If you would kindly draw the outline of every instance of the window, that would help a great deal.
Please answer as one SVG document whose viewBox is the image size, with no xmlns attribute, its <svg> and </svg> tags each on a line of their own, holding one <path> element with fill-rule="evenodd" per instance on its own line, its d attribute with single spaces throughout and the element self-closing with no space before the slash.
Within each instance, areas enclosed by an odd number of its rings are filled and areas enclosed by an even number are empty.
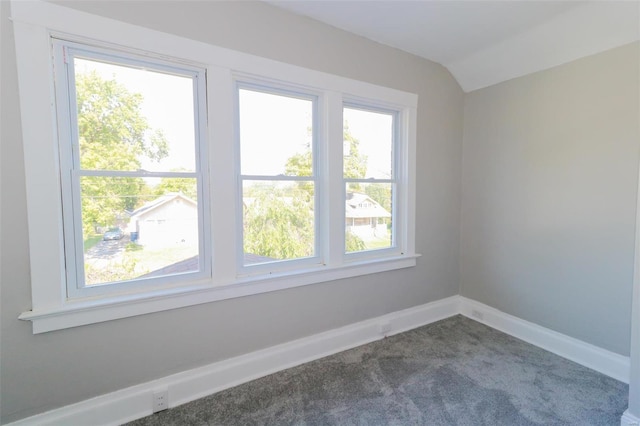
<svg viewBox="0 0 640 426">
<path fill-rule="evenodd" d="M 34 333 L 42 332 L 288 288 L 414 266 L 415 188 L 414 162 L 417 95 L 285 64 L 86 14 L 45 2 L 15 2 L 11 5 L 16 42 L 26 174 L 31 272 L 32 308 L 19 318 L 32 321 Z"/>
<path fill-rule="evenodd" d="M 208 228 L 203 210 L 208 198 L 201 195 L 206 184 L 203 173 L 207 166 L 201 139 L 201 116 L 199 97 L 203 96 L 204 70 L 127 55 L 76 43 L 53 39 L 56 86 L 65 247 L 67 297 L 74 298 L 145 286 L 181 276 L 202 275 L 208 267 L 203 229 Z"/>
<path fill-rule="evenodd" d="M 262 263 L 300 259 L 312 260 L 318 256 L 316 233 L 316 180 L 314 166 L 314 124 L 315 98 L 300 94 L 283 92 L 275 93 L 256 87 L 240 85 L 238 91 L 238 107 L 240 162 L 240 185 L 242 205 L 242 260 L 241 268 Z"/>
<path fill-rule="evenodd" d="M 396 113 L 359 106 L 344 106 L 343 111 L 344 130 L 343 153 L 343 174 L 346 195 L 345 212 L 345 247 L 347 254 L 374 250 L 390 249 L 398 246 L 397 234 L 394 230 L 394 194 L 396 190 L 395 166 L 396 140 L 395 129 Z"/>
</svg>

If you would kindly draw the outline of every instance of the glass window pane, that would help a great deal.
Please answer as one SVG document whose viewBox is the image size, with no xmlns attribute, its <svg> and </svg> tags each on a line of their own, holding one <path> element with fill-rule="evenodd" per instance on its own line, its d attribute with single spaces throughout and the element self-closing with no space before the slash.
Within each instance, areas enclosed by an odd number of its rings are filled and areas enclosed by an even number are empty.
<svg viewBox="0 0 640 426">
<path fill-rule="evenodd" d="M 392 198 L 392 184 L 386 183 L 347 183 L 346 188 L 345 225 L 345 244 L 347 253 L 368 250 L 391 248 L 393 243 L 392 232 Z"/>
<path fill-rule="evenodd" d="M 314 208 L 314 183 L 310 181 L 291 182 L 275 181 L 244 181 L 243 186 L 244 265 L 308 257 L 313 256 L 315 251 Z"/>
<path fill-rule="evenodd" d="M 194 83 L 192 78 L 86 59 L 74 58 L 74 64 L 81 168 L 86 170 L 151 171 L 195 171 Z"/>
<path fill-rule="evenodd" d="M 393 179 L 393 115 L 385 113 L 374 112 L 350 108 L 344 108 L 343 112 L 344 126 L 343 154 L 344 178 L 368 178 Z"/>
<path fill-rule="evenodd" d="M 87 286 L 139 278 L 153 277 L 199 271 L 198 212 L 196 182 L 195 178 L 84 177 L 80 181 L 81 188 L 84 262 L 85 270 L 85 282 Z"/>
<path fill-rule="evenodd" d="M 239 110 L 241 157 L 241 173 L 245 175 L 259 175 L 274 176 L 278 175 L 301 176 L 312 176 L 312 150 L 313 100 L 303 99 L 243 89 L 239 89 Z"/>
</svg>

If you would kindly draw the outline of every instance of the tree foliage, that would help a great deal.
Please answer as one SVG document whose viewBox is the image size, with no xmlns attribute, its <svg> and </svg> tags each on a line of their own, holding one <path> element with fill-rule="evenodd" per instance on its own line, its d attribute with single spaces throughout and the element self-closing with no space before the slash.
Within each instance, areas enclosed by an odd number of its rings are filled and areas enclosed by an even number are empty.
<svg viewBox="0 0 640 426">
<path fill-rule="evenodd" d="M 161 196 L 168 193 L 181 193 L 195 201 L 197 200 L 197 183 L 195 178 L 162 178 L 159 184 L 152 189 L 155 196 Z"/>
<path fill-rule="evenodd" d="M 350 133 L 348 124 L 345 124 L 343 133 L 344 167 L 344 178 L 360 179 L 366 177 L 367 167 L 367 156 L 361 153 L 359 149 L 360 141 Z M 311 147 L 307 145 L 307 149 L 302 153 L 298 153 L 287 159 L 285 166 L 285 174 L 291 176 L 312 176 L 312 156 Z"/>
<path fill-rule="evenodd" d="M 358 236 L 348 231 L 345 235 L 345 251 L 348 253 L 366 250 L 366 246 L 363 240 Z"/>
<path fill-rule="evenodd" d="M 360 152 L 359 147 L 360 141 L 357 139 L 350 133 L 348 123 L 345 123 L 343 131 L 343 140 L 344 162 L 343 166 L 345 178 L 358 179 L 366 178 L 367 166 L 367 156 L 361 153 Z"/>
<path fill-rule="evenodd" d="M 277 259 L 289 259 L 309 256 L 313 254 L 314 240 L 314 224 L 313 220 L 314 192 L 313 183 L 308 181 L 297 181 L 294 189 L 288 191 L 260 190 L 253 189 L 247 196 L 252 198 L 251 206 L 245 206 L 244 229 L 244 252 Z M 344 128 L 344 175 L 348 178 L 365 178 L 367 169 L 367 156 L 361 153 L 359 149 L 360 141 L 351 134 L 347 124 Z M 285 164 L 285 174 L 289 176 L 313 176 L 313 164 L 311 147 L 307 146 L 303 152 L 297 153 L 288 158 Z M 345 239 L 347 252 L 365 250 L 365 244 L 360 237 L 347 232 Z M 361 190 L 359 183 L 349 185 L 354 190 Z"/>
<path fill-rule="evenodd" d="M 296 189 L 289 193 L 271 188 L 254 191 L 251 198 L 245 198 L 244 231 L 244 253 L 251 253 L 275 259 L 289 259 L 312 256 L 314 252 L 313 212 L 312 203 L 307 202 L 300 190 Z"/>
<path fill-rule="evenodd" d="M 137 271 L 137 261 L 130 256 L 125 254 L 122 259 L 115 261 L 111 261 L 106 265 L 96 266 L 86 261 L 84 265 L 85 271 L 85 280 L 88 285 L 130 280 L 150 271 Z"/>
<path fill-rule="evenodd" d="M 297 153 L 287 159 L 285 166 L 285 174 L 288 176 L 312 176 L 312 156 L 311 147 L 307 146 L 306 150 L 302 153 Z M 312 182 L 306 181 L 298 181 L 297 185 L 300 190 L 300 195 L 308 202 L 312 202 L 314 195 L 314 187 Z"/>
<path fill-rule="evenodd" d="M 134 171 L 140 169 L 144 158 L 158 161 L 168 155 L 168 143 L 162 131 L 152 129 L 141 111 L 142 97 L 139 93 L 132 93 L 123 85 L 114 80 L 106 80 L 95 72 L 90 72 L 76 75 L 77 113 L 81 169 L 90 170 Z M 130 177 L 85 177 L 81 180 L 83 231 L 85 235 L 96 232 L 96 226 L 113 226 L 126 210 L 132 210 L 140 203 L 139 195 L 144 192 L 146 184 L 142 178 Z"/>
</svg>

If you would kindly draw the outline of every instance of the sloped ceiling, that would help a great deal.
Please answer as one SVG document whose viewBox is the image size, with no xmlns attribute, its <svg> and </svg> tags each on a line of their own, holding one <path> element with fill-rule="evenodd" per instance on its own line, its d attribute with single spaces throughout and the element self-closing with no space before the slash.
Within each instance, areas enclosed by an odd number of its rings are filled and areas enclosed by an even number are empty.
<svg viewBox="0 0 640 426">
<path fill-rule="evenodd" d="M 534 72 L 546 69 L 640 39 L 640 1 L 458 1 L 348 0 L 267 0 L 271 4 L 294 13 L 308 17 L 442 64 L 452 73 L 464 91 L 471 91 Z"/>
</svg>

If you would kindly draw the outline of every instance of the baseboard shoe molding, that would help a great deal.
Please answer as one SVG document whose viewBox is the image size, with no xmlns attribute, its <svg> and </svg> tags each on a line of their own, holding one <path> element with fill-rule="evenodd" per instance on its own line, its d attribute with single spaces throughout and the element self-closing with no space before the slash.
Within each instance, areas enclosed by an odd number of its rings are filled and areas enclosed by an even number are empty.
<svg viewBox="0 0 640 426">
<path fill-rule="evenodd" d="M 629 358 L 605 350 L 507 314 L 482 303 L 460 296 L 453 296 L 434 302 L 385 315 L 211 364 L 103 395 L 13 422 L 6 426 L 47 426 L 77 424 L 106 425 L 118 425 L 152 414 L 152 393 L 157 390 L 168 390 L 170 408 L 174 407 L 246 382 L 289 368 L 438 321 L 459 314 L 467 317 L 621 381 L 629 383 Z M 637 418 L 626 412 L 621 421 L 622 426 L 640 426 Z"/>
<path fill-rule="evenodd" d="M 553 353 L 599 372 L 620 381 L 628 384 L 630 377 L 630 358 L 606 350 L 505 313 L 482 303 L 460 296 L 461 314 L 465 316 Z"/>
<path fill-rule="evenodd" d="M 621 426 L 640 426 L 640 417 L 635 416 L 631 414 L 627 409 L 623 414 L 621 418 Z"/>
<path fill-rule="evenodd" d="M 93 398 L 13 422 L 9 426 L 47 426 L 76 424 L 117 425 L 152 414 L 152 394 L 155 390 L 168 389 L 169 408 L 177 406 L 255 379 L 381 339 L 453 316 L 460 312 L 460 296 L 453 296 L 434 302 L 385 315 L 229 359 L 221 361 Z"/>
</svg>

